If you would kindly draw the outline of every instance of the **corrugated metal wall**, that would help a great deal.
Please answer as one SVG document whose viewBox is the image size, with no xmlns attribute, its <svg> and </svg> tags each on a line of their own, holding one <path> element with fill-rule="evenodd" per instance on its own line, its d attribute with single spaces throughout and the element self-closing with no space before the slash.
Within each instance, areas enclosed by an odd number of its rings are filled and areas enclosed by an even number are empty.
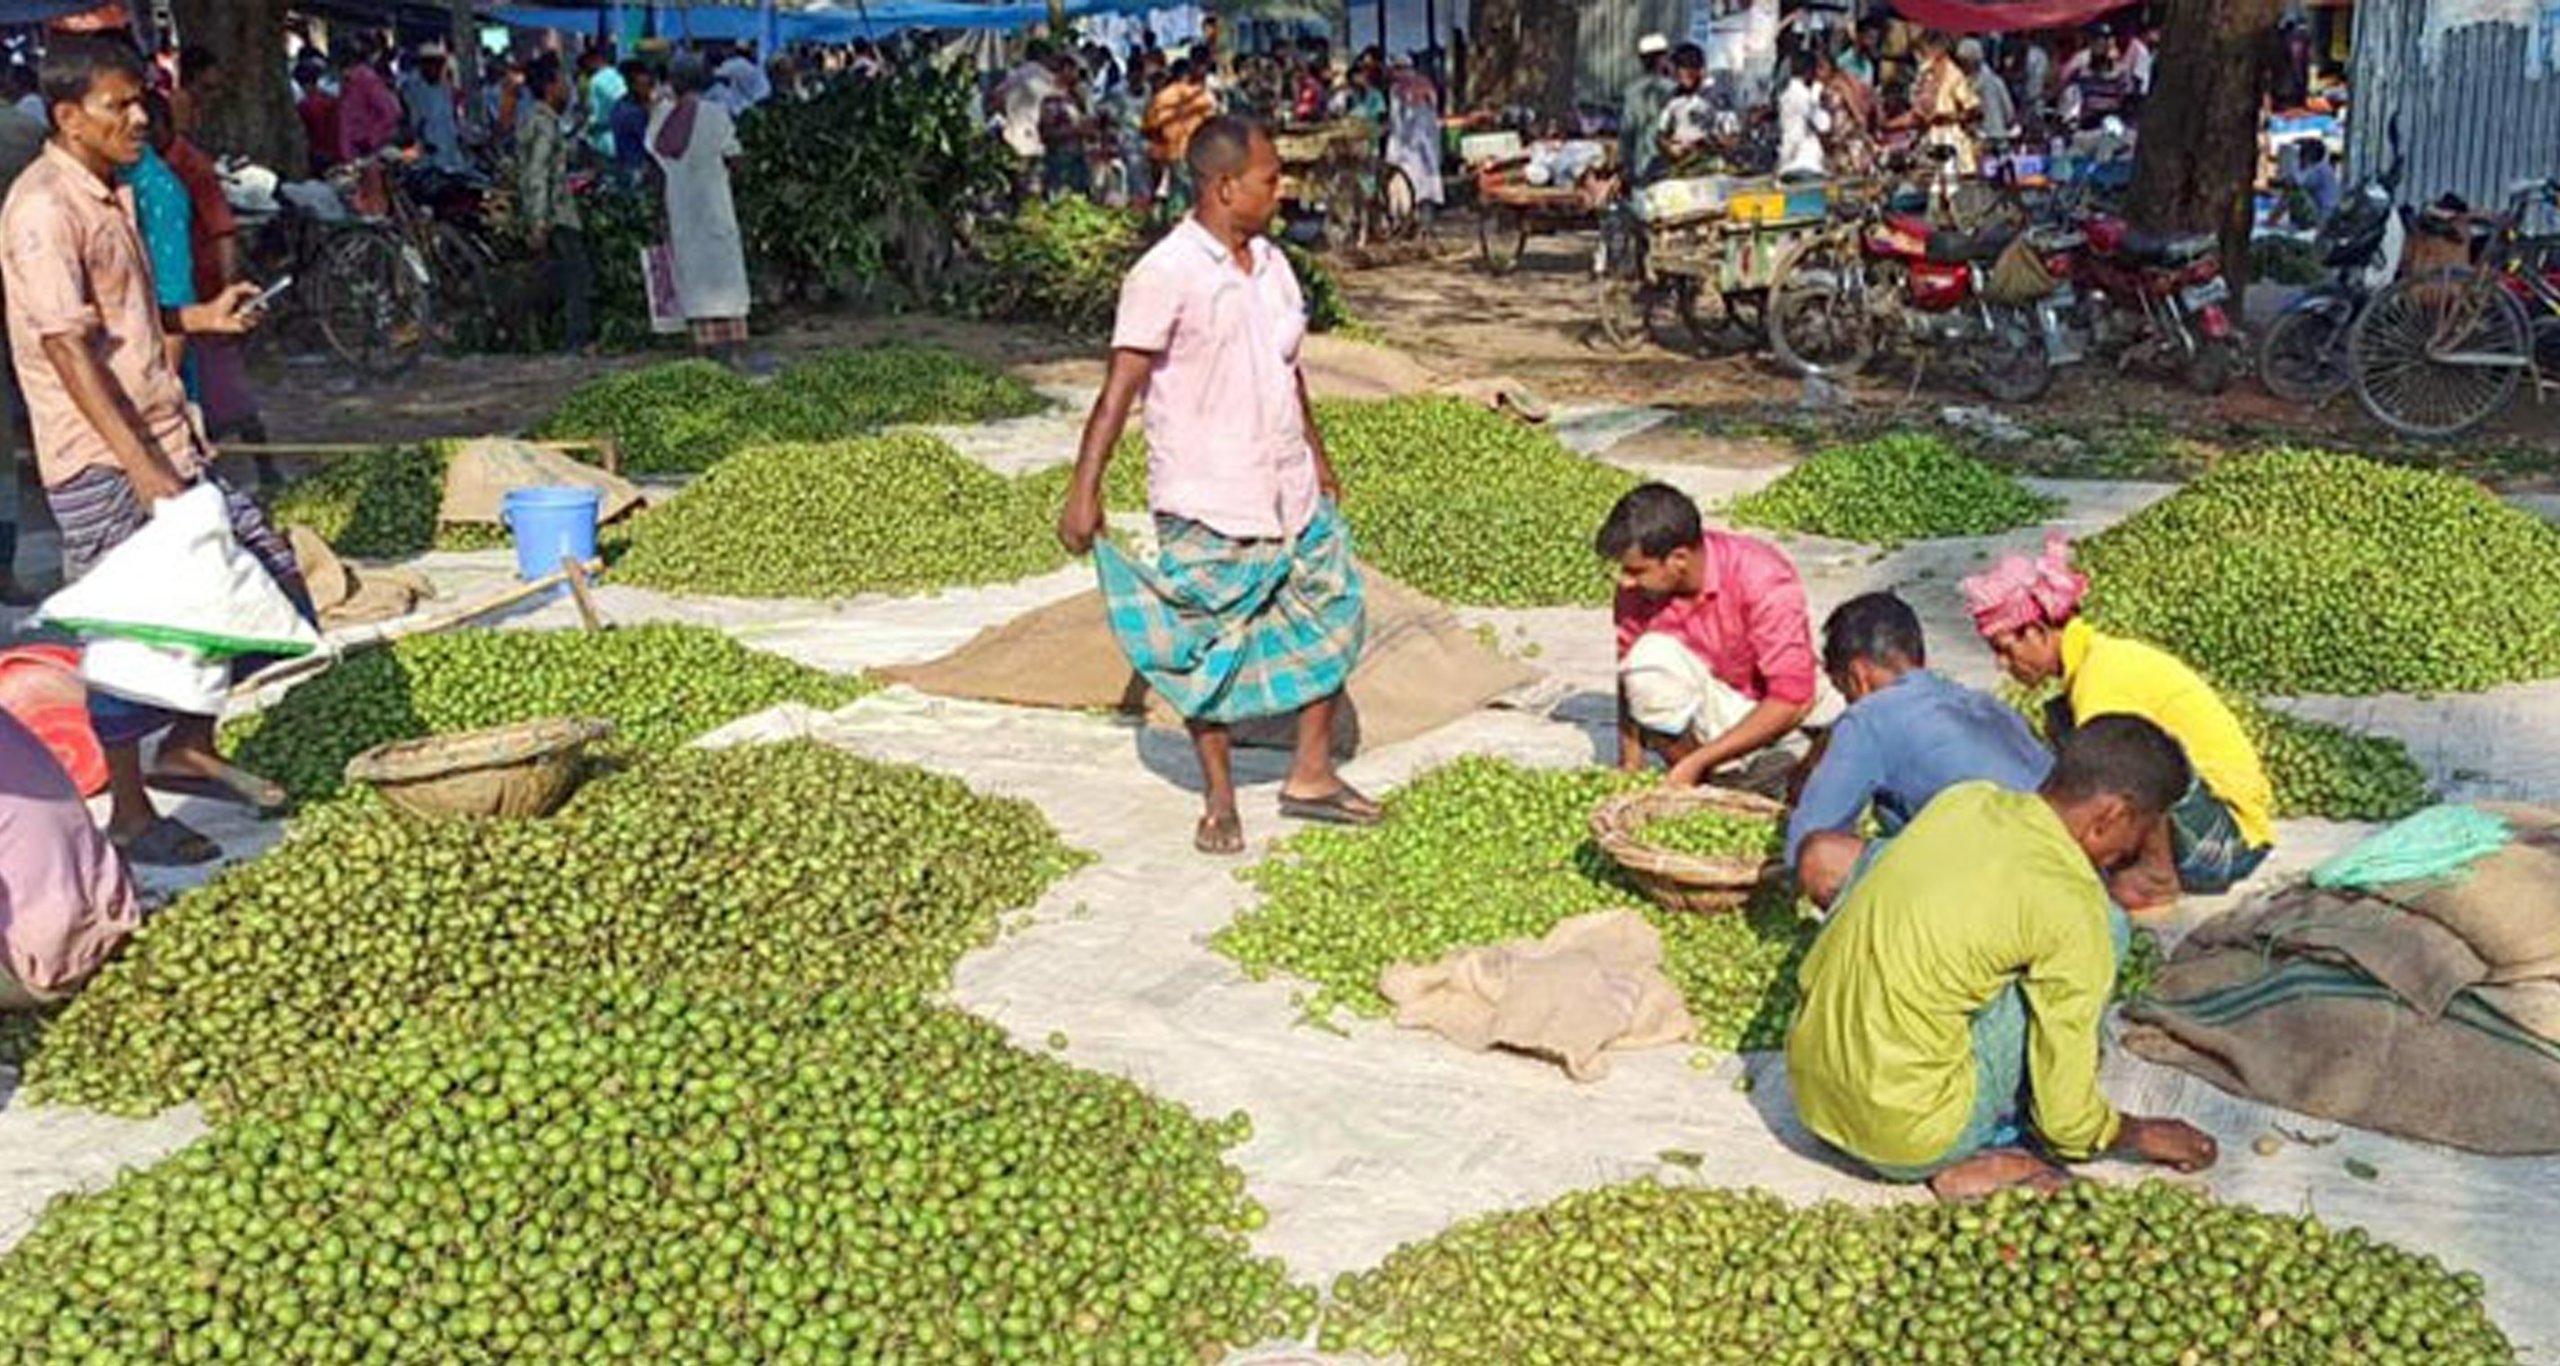
<svg viewBox="0 0 2560 1366">
<path fill-rule="evenodd" d="M 1644 34 L 1659 30 L 1676 44 L 1686 39 L 1689 21 L 1690 0 L 1589 0 L 1577 6 L 1576 65 L 1576 97 L 1583 102 L 1614 105 L 1637 75 L 1636 44 Z"/>
<path fill-rule="evenodd" d="M 2358 177 L 2387 163 L 2386 128 L 2396 113 L 2408 161 L 2403 201 L 2424 202 L 2451 191 L 2482 210 L 2503 206 L 2507 186 L 2518 178 L 2560 175 L 2560 77 L 2527 78 L 2528 31 L 2519 25 L 2478 23 L 2446 33 L 2433 63 L 2425 61 L 2420 46 L 2429 0 L 2361 0 L 2356 9 L 2352 79 L 2355 101 L 2349 128 L 2349 174 Z"/>
</svg>

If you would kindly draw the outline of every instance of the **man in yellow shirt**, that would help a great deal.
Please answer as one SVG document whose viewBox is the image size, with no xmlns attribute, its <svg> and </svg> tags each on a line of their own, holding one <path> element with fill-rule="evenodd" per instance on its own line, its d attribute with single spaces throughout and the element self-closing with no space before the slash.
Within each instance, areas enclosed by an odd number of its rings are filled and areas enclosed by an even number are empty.
<svg viewBox="0 0 2560 1366">
<path fill-rule="evenodd" d="M 2014 556 L 1962 585 L 1978 629 L 2011 677 L 2032 688 L 2057 679 L 2064 689 L 2047 728 L 2054 739 L 2102 714 L 2143 716 L 2168 733 L 2182 747 L 2196 778 L 2137 862 L 2113 884 L 2118 901 L 2136 911 L 2164 904 L 2181 892 L 2219 895 L 2254 873 L 2270 853 L 2274 839 L 2273 790 L 2254 745 L 2230 708 L 2206 680 L 2173 656 L 2149 644 L 2100 632 L 2078 615 L 2089 581 L 2071 567 L 2068 542 L 2055 535 L 2037 560 Z"/>
<path fill-rule="evenodd" d="M 2135 857 L 2192 777 L 2174 741 L 2140 717 L 2108 715 L 2080 727 L 2063 746 L 2050 776 L 2036 793 L 2015 793 L 1988 782 L 1963 783 L 1941 792 L 1900 835 L 1870 851 L 1798 973 L 1804 998 L 1786 1044 L 1789 1079 L 1802 1119 L 1815 1134 L 1888 1180 L 1927 1183 L 1941 1199 L 1968 1199 L 2006 1186 L 2054 1187 L 2069 1179 L 2048 1157 L 2070 1163 L 2108 1154 L 2198 1171 L 2216 1160 L 2215 1140 L 2182 1121 L 2119 1115 L 2097 1088 L 2100 1028 L 2130 927 L 2109 902 L 2101 874 Z M 2024 1147 L 2019 1120 L 2030 1119 L 2043 1152 Z M 1829 832 L 1814 840 L 1855 839 Z"/>
</svg>

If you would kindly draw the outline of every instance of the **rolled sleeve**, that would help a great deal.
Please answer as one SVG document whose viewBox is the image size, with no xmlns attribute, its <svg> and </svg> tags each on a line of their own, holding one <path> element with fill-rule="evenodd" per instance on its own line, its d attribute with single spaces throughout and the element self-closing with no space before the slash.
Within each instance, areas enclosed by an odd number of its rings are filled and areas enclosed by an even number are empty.
<svg viewBox="0 0 2560 1366">
<path fill-rule="evenodd" d="M 1118 302 L 1112 340 L 1112 348 L 1160 355 L 1170 349 L 1179 317 L 1182 293 L 1178 282 L 1169 272 L 1152 267 L 1134 270 L 1124 281 Z"/>
<path fill-rule="evenodd" d="M 34 212 L 14 215 L 8 229 L 7 289 L 10 308 L 28 322 L 38 337 L 85 336 L 103 327 L 103 318 L 85 286 L 85 273 L 77 267 L 84 258 L 78 223 L 69 213 Z"/>
<path fill-rule="evenodd" d="M 2069 905 L 2050 905 L 2060 889 L 2032 889 L 2049 903 L 2026 909 L 2044 924 L 2062 924 L 2061 939 L 2031 963 L 2020 985 L 2030 1019 L 2027 1060 L 2036 1129 L 2057 1156 L 2070 1161 L 2087 1160 L 2115 1143 L 2121 1117 L 2098 1089 L 2100 1025 L 2115 979 L 2116 957 L 2107 924 L 2107 907 L 2099 896 L 2089 893 L 2068 894 Z"/>
<path fill-rule="evenodd" d="M 1763 699 L 1807 706 L 1815 699 L 1817 674 L 1806 593 L 1800 578 L 1790 570 L 1773 575 L 1750 596 L 1747 627 L 1757 670 L 1765 683 Z"/>
<path fill-rule="evenodd" d="M 1852 831 L 1882 782 L 1878 753 L 1853 715 L 1845 715 L 1831 732 L 1830 740 L 1800 796 L 1788 824 L 1784 856 L 1789 868 L 1795 866 L 1804 842 L 1816 833 Z"/>
</svg>

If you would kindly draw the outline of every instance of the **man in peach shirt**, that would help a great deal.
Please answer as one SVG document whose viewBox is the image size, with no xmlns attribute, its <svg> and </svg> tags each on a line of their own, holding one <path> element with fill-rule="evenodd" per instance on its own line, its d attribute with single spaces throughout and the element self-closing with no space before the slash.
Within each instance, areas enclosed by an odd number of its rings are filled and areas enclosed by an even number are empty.
<svg viewBox="0 0 2560 1366">
<path fill-rule="evenodd" d="M 1309 408 L 1297 356 L 1307 321 L 1302 291 L 1286 259 L 1265 235 L 1277 206 L 1281 166 L 1269 135 L 1247 120 L 1217 117 L 1194 133 L 1186 155 L 1199 195 L 1197 209 L 1138 263 L 1122 286 L 1108 378 L 1086 427 L 1058 535 L 1073 554 L 1093 550 L 1112 631 L 1138 672 L 1186 718 L 1202 766 L 1207 808 L 1193 841 L 1201 853 L 1235 854 L 1246 847 L 1230 770 L 1232 722 L 1296 713 L 1295 759 L 1278 801 L 1283 817 L 1348 824 L 1374 824 L 1379 808 L 1336 775 L 1331 748 L 1337 701 L 1361 650 L 1365 628 L 1362 588 L 1337 506 L 1339 487 Z M 1149 453 L 1149 494 L 1162 550 L 1155 564 L 1140 564 L 1097 540 L 1104 524 L 1103 475 L 1132 408 L 1143 392 Z"/>
<path fill-rule="evenodd" d="M 54 130 L 37 162 L 18 178 L 0 212 L 0 259 L 12 359 L 26 398 L 40 476 L 61 534 L 65 578 L 74 581 L 147 523 L 152 506 L 207 477 L 206 456 L 164 343 L 168 332 L 236 334 L 251 326 L 254 285 L 237 284 L 213 302 L 164 311 L 158 306 L 129 191 L 116 173 L 140 159 L 146 128 L 143 67 L 132 50 L 108 40 L 64 38 L 53 43 L 38 72 Z M 201 835 L 157 813 L 147 789 L 154 786 L 275 807 L 283 801 L 272 785 L 226 765 L 213 749 L 213 717 L 185 716 L 97 695 L 91 711 L 107 755 L 113 808 L 107 833 L 136 864 L 201 863 L 221 852 Z M 289 550 L 246 496 L 226 490 L 236 535 L 299 604 L 308 604 Z M 140 741 L 166 728 L 153 773 L 145 776 Z"/>
</svg>

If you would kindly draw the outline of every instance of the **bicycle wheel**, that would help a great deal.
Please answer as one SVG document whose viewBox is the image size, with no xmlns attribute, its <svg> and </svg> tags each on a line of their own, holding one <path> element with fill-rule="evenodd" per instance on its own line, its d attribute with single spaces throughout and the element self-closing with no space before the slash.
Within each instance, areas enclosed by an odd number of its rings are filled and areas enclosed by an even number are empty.
<svg viewBox="0 0 2560 1366">
<path fill-rule="evenodd" d="M 2289 402 L 2308 405 L 2322 404 L 2342 393 L 2353 383 L 2346 343 L 2354 321 L 2351 309 L 2342 298 L 2337 305 L 2299 308 L 2280 317 L 2262 340 L 2258 364 L 2259 378 L 2270 393 Z"/>
<path fill-rule="evenodd" d="M 1371 238 L 1372 231 L 1359 174 L 1347 168 L 1339 168 L 1327 173 L 1321 182 L 1324 199 L 1323 222 L 1323 240 L 1327 250 L 1339 252 L 1363 245 Z"/>
<path fill-rule="evenodd" d="M 1858 374 L 1874 358 L 1877 323 L 1869 306 L 1870 291 L 1887 287 L 1882 281 L 1868 281 L 1851 244 L 1832 238 L 1817 238 L 1802 245 L 1773 271 L 1767 305 L 1767 329 L 1775 355 L 1794 373 L 1834 378 Z"/>
<path fill-rule="evenodd" d="M 2532 333 L 2523 311 L 2494 278 L 2461 266 L 2393 284 L 2377 296 L 2350 329 L 2350 366 L 2358 401 L 2371 416 L 2401 434 L 2422 439 L 2445 439 L 2469 432 L 2508 406 L 2532 361 Z"/>
<path fill-rule="evenodd" d="M 1516 208 L 1505 205 L 1493 205 L 1484 209 L 1478 220 L 1479 244 L 1484 262 L 1490 273 L 1499 276 L 1508 274 L 1517 269 L 1525 252 L 1529 231 L 1527 216 Z"/>
<path fill-rule="evenodd" d="M 427 259 L 434 286 L 434 317 L 440 339 L 448 346 L 467 351 L 499 349 L 504 340 L 494 282 L 495 256 L 479 238 L 453 223 L 436 223 L 427 241 Z"/>
<path fill-rule="evenodd" d="M 314 289 L 314 308 L 324 338 L 333 352 L 361 375 L 379 379 L 397 375 L 413 365 L 433 334 L 433 304 L 430 271 L 422 256 L 386 229 L 362 228 L 337 234 L 323 247 Z"/>
<path fill-rule="evenodd" d="M 1372 208 L 1372 222 L 1381 241 L 1406 241 L 1416 236 L 1420 227 L 1420 210 L 1419 199 L 1412 182 L 1402 169 L 1392 166 L 1383 166 L 1376 188 L 1376 200 Z"/>
</svg>

